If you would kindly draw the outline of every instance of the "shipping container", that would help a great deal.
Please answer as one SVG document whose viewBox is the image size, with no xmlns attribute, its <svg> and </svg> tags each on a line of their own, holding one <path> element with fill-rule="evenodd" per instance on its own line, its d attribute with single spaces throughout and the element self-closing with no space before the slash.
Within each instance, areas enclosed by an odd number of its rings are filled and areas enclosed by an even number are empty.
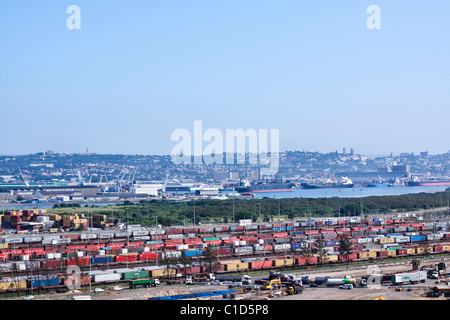
<svg viewBox="0 0 450 320">
<path fill-rule="evenodd" d="M 112 282 L 116 282 L 120 280 L 121 280 L 121 273 L 114 273 L 110 272 L 112 273 L 101 274 L 97 274 L 92 276 L 92 281 L 95 283 Z"/>
</svg>

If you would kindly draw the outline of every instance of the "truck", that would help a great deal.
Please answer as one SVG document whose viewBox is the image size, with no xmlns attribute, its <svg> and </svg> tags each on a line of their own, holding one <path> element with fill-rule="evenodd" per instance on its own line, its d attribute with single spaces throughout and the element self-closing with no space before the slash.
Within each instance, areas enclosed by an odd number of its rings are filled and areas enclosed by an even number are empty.
<svg viewBox="0 0 450 320">
<path fill-rule="evenodd" d="M 403 273 L 393 274 L 392 277 L 392 283 L 395 284 L 413 284 L 423 282 L 427 279 L 427 272 L 425 271 L 418 271 L 420 272 L 407 273 Z"/>
<path fill-rule="evenodd" d="M 245 285 L 250 284 L 252 280 L 251 277 L 252 276 L 246 275 L 237 276 L 225 275 L 216 275 L 214 279 L 220 282 L 228 281 L 231 282 L 240 282 Z"/>
<path fill-rule="evenodd" d="M 333 286 L 349 284 L 356 285 L 356 280 L 347 275 L 343 278 L 328 278 L 326 281 L 326 285 L 329 286 Z"/>
<path fill-rule="evenodd" d="M 302 285 L 298 285 L 292 284 L 294 285 L 289 285 L 285 287 L 285 293 L 289 294 L 287 295 L 302 294 L 304 289 Z"/>
<path fill-rule="evenodd" d="M 281 278 L 276 278 L 269 280 L 266 284 L 261 287 L 261 289 L 265 290 L 269 290 L 278 288 L 281 284 Z"/>
<path fill-rule="evenodd" d="M 77 295 L 79 296 L 74 296 L 70 299 L 73 300 L 91 300 L 91 296 L 87 295 Z"/>
<path fill-rule="evenodd" d="M 160 283 L 159 279 L 139 279 L 137 280 L 130 280 L 129 283 L 129 288 L 131 289 L 135 289 L 138 287 L 155 287 L 159 285 Z"/>
<path fill-rule="evenodd" d="M 211 273 L 207 274 L 201 274 L 193 276 L 187 276 L 185 282 L 187 284 L 202 283 L 209 282 L 213 282 L 215 279 L 215 275 Z M 218 281 L 216 282 L 221 282 L 219 281 Z"/>
</svg>

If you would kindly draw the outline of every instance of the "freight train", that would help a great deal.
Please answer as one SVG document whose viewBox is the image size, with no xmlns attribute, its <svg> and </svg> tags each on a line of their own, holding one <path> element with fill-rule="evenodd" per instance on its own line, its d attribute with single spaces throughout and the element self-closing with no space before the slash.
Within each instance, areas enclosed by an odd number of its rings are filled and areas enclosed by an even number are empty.
<svg viewBox="0 0 450 320">
<path fill-rule="evenodd" d="M 0 265 L 0 270 L 7 273 L 12 271 L 19 272 L 38 268 L 55 272 L 71 265 L 105 267 L 119 267 L 125 264 L 132 264 L 136 266 L 153 264 L 159 259 L 184 255 L 198 261 L 206 252 L 208 244 L 220 261 L 215 271 L 221 273 L 313 265 L 319 263 L 337 263 L 375 259 L 387 259 L 400 256 L 410 256 L 450 252 L 450 234 L 447 222 L 431 223 L 410 223 L 400 220 L 366 219 L 352 218 L 350 219 L 318 219 L 305 222 L 261 224 L 253 224 L 241 226 L 228 226 L 142 230 L 137 230 L 130 232 L 96 232 L 72 234 L 63 234 L 3 237 L 0 246 L 0 260 L 5 260 Z M 184 273 L 195 274 L 209 272 L 204 266 L 195 266 L 185 270 L 172 269 L 170 274 L 165 274 L 161 268 L 149 270 L 149 278 L 161 278 Z M 309 257 L 301 255 L 305 247 L 317 248 L 319 239 L 323 241 L 328 253 L 324 259 L 316 255 Z M 346 256 L 339 255 L 340 235 L 348 235 L 352 248 L 352 253 Z M 89 281 L 96 283 L 103 277 L 99 275 L 95 278 L 89 276 Z M 265 259 L 247 259 L 253 256 L 260 256 L 265 255 Z M 119 282 L 123 279 L 111 279 Z"/>
</svg>

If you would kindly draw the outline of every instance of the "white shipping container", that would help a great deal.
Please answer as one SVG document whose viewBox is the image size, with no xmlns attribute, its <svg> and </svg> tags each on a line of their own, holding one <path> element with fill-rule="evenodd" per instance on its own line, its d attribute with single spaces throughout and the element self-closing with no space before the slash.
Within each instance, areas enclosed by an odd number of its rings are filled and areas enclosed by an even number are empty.
<svg viewBox="0 0 450 320">
<path fill-rule="evenodd" d="M 239 225 L 242 226 L 251 225 L 252 221 L 251 219 L 240 219 L 239 221 Z"/>
<path fill-rule="evenodd" d="M 239 245 L 241 246 L 245 246 L 246 245 L 246 241 L 239 241 Z"/>
<path fill-rule="evenodd" d="M 183 234 L 171 234 L 167 236 L 169 239 L 181 239 L 183 238 Z"/>
<path fill-rule="evenodd" d="M 162 256 L 163 258 L 170 257 L 179 257 L 181 256 L 181 252 L 179 251 L 169 251 L 167 252 L 162 252 Z"/>
<path fill-rule="evenodd" d="M 136 240 L 150 240 L 150 236 L 133 236 L 133 239 Z"/>
<path fill-rule="evenodd" d="M 443 236 L 437 233 L 435 234 L 428 234 L 427 236 L 427 240 L 431 241 L 436 239 L 437 240 L 441 239 Z"/>
<path fill-rule="evenodd" d="M 78 257 L 83 257 L 84 256 L 84 252 L 80 251 L 78 251 L 77 254 Z"/>
<path fill-rule="evenodd" d="M 142 236 L 150 234 L 147 232 L 149 231 L 133 231 L 133 236 Z"/>
<path fill-rule="evenodd" d="M 54 259 L 55 258 L 53 253 L 47 253 L 46 257 L 48 258 L 46 259 Z"/>
<path fill-rule="evenodd" d="M 406 236 L 397 236 L 396 238 L 395 236 L 395 241 L 398 243 L 403 243 L 410 242 L 410 237 Z"/>
<path fill-rule="evenodd" d="M 21 258 L 22 261 L 29 261 L 29 257 L 30 259 L 29 255 L 22 255 Z"/>
<path fill-rule="evenodd" d="M 165 234 L 165 230 L 151 230 L 150 233 L 152 235 L 163 235 Z"/>
<path fill-rule="evenodd" d="M 56 259 L 60 259 L 61 257 L 61 253 L 54 253 L 54 258 Z"/>
<path fill-rule="evenodd" d="M 97 283 L 102 282 L 115 282 L 120 280 L 121 278 L 121 273 L 109 273 L 107 274 L 102 274 L 94 275 L 93 278 L 93 282 Z"/>
<path fill-rule="evenodd" d="M 19 270 L 26 270 L 26 266 L 25 263 L 16 263 L 16 269 Z"/>
<path fill-rule="evenodd" d="M 121 253 L 124 254 L 124 253 L 128 253 L 128 249 L 124 248 L 122 250 L 121 248 Z"/>
<path fill-rule="evenodd" d="M 15 237 L 16 238 L 5 238 L 5 243 L 21 243 L 23 242 L 23 238 L 19 238 Z"/>
</svg>

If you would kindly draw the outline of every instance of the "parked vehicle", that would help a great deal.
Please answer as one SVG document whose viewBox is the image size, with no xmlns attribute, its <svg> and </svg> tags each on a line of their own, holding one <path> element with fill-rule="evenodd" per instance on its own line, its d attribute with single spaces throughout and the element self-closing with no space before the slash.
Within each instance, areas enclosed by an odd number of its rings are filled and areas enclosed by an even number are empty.
<svg viewBox="0 0 450 320">
<path fill-rule="evenodd" d="M 350 290 L 353 289 L 353 284 L 342 284 L 344 285 L 340 285 L 340 289 L 346 289 Z"/>
</svg>

